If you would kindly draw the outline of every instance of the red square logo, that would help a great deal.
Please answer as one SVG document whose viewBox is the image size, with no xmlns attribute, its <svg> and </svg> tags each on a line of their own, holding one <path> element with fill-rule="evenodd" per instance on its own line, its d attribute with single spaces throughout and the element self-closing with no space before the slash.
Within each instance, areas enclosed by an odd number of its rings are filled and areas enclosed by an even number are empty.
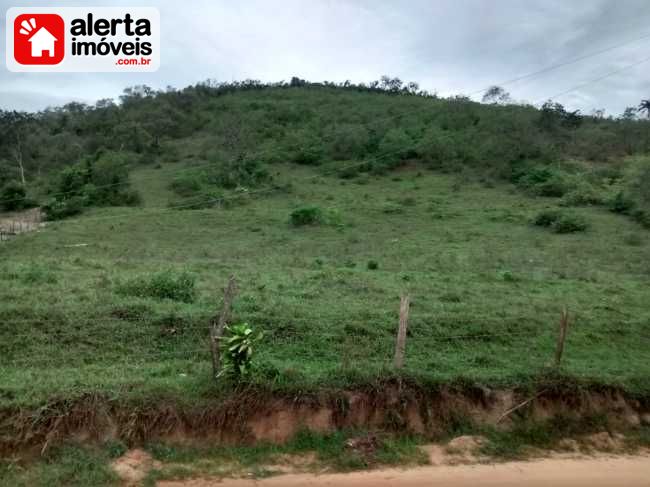
<svg viewBox="0 0 650 487">
<path fill-rule="evenodd" d="M 58 64 L 63 60 L 65 52 L 65 23 L 59 15 L 53 14 L 21 14 L 14 20 L 14 57 L 17 62 L 24 65 L 53 65 Z"/>
</svg>

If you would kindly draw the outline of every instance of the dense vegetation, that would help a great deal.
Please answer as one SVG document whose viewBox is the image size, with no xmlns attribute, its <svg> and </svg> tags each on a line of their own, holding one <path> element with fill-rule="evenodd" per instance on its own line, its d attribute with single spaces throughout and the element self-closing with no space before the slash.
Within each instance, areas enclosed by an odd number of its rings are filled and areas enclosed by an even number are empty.
<svg viewBox="0 0 650 487">
<path fill-rule="evenodd" d="M 650 191 L 650 124 L 629 110 L 621 117 L 582 116 L 550 101 L 541 108 L 512 104 L 498 89 L 481 104 L 462 97 L 444 99 L 389 78 L 371 86 L 314 84 L 302 81 L 266 86 L 256 82 L 228 84 L 204 83 L 178 91 L 154 92 L 143 86 L 127 90 L 118 104 L 105 100 L 92 107 L 74 104 L 36 114 L 3 113 L 0 166 L 4 208 L 13 211 L 38 202 L 55 223 L 0 245 L 0 401 L 7 405 L 35 405 L 57 396 L 75 396 L 92 390 L 141 397 L 164 394 L 182 400 L 214 395 L 206 337 L 228 275 L 235 274 L 242 290 L 234 304 L 234 321 L 264 332 L 248 381 L 291 391 L 368 383 L 395 372 L 390 367 L 400 293 L 410 293 L 413 302 L 404 375 L 427 383 L 466 380 L 514 386 L 537 379 L 551 360 L 560 310 L 567 305 L 572 321 L 563 372 L 577 380 L 619 385 L 636 393 L 650 394 L 647 381 L 649 238 Z"/>
<path fill-rule="evenodd" d="M 619 118 L 605 117 L 601 111 L 587 117 L 550 101 L 539 108 L 513 103 L 503 89 L 495 87 L 487 91 L 482 104 L 461 96 L 445 99 L 418 89 L 417 85 L 386 77 L 368 85 L 311 83 L 295 78 L 289 83 L 264 84 L 257 81 L 230 83 L 205 82 L 180 90 L 155 91 L 143 85 L 127 89 L 117 102 L 103 99 L 92 106 L 75 103 L 33 114 L 0 112 L 0 198 L 6 210 L 19 205 L 25 196 L 16 193 L 16 182 L 22 182 L 31 197 L 39 198 L 52 220 L 78 213 L 87 205 L 138 205 L 138 196 L 128 190 L 127 167 L 190 159 L 206 163 L 203 169 L 179 175 L 170 183 L 175 192 L 186 197 L 204 194 L 217 201 L 224 195 L 220 189 L 249 188 L 272 182 L 272 164 L 286 162 L 307 165 L 337 166 L 340 177 L 352 178 L 362 173 L 383 173 L 407 162 L 420 162 L 424 167 L 455 173 L 468 173 L 477 178 L 510 181 L 538 195 L 563 197 L 568 205 L 608 204 L 616 211 L 632 215 L 644 225 L 650 225 L 648 183 L 650 176 L 647 163 L 622 164 L 623 157 L 650 152 L 650 122 L 641 118 L 644 109 L 650 116 L 650 108 L 642 102 L 638 109 L 629 108 Z M 52 178 L 52 173 L 64 170 L 60 176 Z M 203 202 L 195 198 L 196 208 Z"/>
</svg>

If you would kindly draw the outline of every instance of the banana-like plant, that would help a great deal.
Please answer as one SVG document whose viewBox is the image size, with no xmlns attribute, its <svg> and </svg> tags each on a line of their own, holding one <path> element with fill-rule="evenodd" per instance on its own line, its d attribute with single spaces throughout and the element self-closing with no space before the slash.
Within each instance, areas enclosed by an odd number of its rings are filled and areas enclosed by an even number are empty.
<svg viewBox="0 0 650 487">
<path fill-rule="evenodd" d="M 262 331 L 256 334 L 247 322 L 226 327 L 227 336 L 222 345 L 222 367 L 219 375 L 231 375 L 236 378 L 240 378 L 251 373 L 254 345 L 261 340 L 263 336 Z"/>
</svg>

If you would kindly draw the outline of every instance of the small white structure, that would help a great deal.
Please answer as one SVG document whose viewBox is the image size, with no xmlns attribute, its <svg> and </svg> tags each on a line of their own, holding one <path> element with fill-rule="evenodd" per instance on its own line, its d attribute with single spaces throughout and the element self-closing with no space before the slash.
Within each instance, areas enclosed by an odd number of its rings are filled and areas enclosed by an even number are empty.
<svg viewBox="0 0 650 487">
<path fill-rule="evenodd" d="M 54 46 L 57 39 L 46 29 L 42 26 L 30 39 L 32 57 L 43 57 L 43 52 L 47 51 L 47 57 L 54 57 Z"/>
</svg>

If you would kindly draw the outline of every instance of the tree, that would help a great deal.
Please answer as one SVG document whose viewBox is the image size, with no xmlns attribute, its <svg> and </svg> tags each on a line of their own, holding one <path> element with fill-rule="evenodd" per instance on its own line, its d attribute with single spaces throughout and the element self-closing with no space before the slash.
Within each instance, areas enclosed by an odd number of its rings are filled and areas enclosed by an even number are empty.
<svg viewBox="0 0 650 487">
<path fill-rule="evenodd" d="M 634 107 L 626 107 L 626 108 L 621 116 L 621 119 L 628 122 L 635 121 L 637 117 L 638 109 Z"/>
<path fill-rule="evenodd" d="M 15 182 L 11 181 L 0 190 L 0 209 L 7 211 L 12 211 L 22 209 L 26 201 L 26 192 L 24 186 L 15 180 Z"/>
<path fill-rule="evenodd" d="M 26 184 L 24 161 L 25 149 L 25 140 L 27 136 L 28 126 L 33 119 L 32 115 L 24 112 L 12 111 L 0 112 L 0 140 L 6 141 L 8 148 L 9 156 L 18 167 L 22 185 Z"/>
<path fill-rule="evenodd" d="M 599 120 L 603 120 L 605 117 L 605 109 L 601 109 L 593 109 L 591 113 L 591 115 L 594 119 Z"/>
<path fill-rule="evenodd" d="M 640 104 L 639 103 L 638 111 L 641 112 L 645 111 L 647 117 L 649 121 L 650 119 L 650 99 L 644 99 L 646 100 L 642 100 Z M 650 129 L 646 134 L 646 151 L 650 145 Z"/>
<path fill-rule="evenodd" d="M 510 94 L 501 87 L 495 85 L 487 89 L 482 99 L 482 103 L 498 104 L 502 105 L 507 104 L 512 102 Z"/>
<path fill-rule="evenodd" d="M 580 114 L 580 110 L 570 111 L 566 111 L 562 104 L 549 100 L 542 105 L 540 112 L 539 124 L 542 128 L 551 131 L 561 127 L 572 129 L 575 129 L 581 125 L 582 121 L 582 117 Z"/>
<path fill-rule="evenodd" d="M 638 107 L 637 111 L 640 112 L 646 111 L 646 116 L 650 119 L 650 99 L 645 99 L 647 100 L 642 100 Z"/>
</svg>

